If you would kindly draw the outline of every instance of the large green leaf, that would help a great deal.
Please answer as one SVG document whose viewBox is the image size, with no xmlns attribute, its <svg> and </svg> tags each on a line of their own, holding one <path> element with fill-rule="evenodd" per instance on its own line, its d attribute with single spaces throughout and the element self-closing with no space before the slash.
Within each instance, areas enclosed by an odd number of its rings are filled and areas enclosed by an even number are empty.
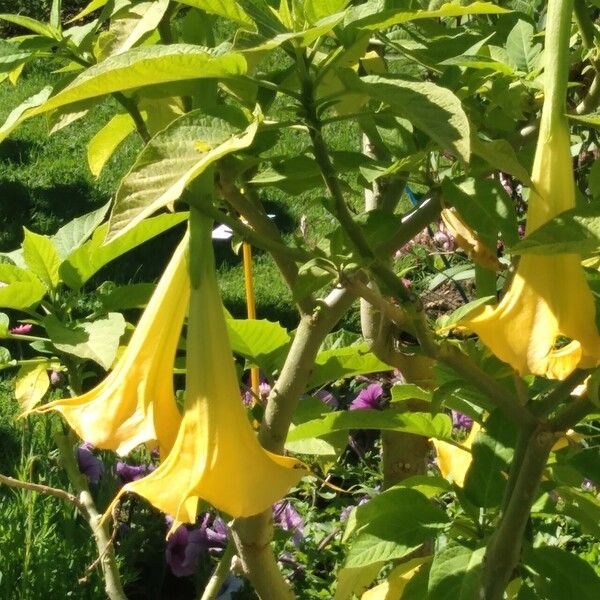
<svg viewBox="0 0 600 600">
<path fill-rule="evenodd" d="M 518 240 L 518 228 L 516 211 L 512 200 L 496 180 L 470 178 L 457 185 L 446 179 L 443 183 L 443 191 L 444 197 L 450 205 L 455 207 L 468 226 L 472 229 L 493 249 L 496 245 L 499 233 L 507 245 L 514 245 Z"/>
<path fill-rule="evenodd" d="M 104 166 L 116 149 L 127 137 L 131 133 L 135 130 L 135 124 L 129 113 L 120 113 L 113 116 L 111 120 L 95 134 L 88 144 L 87 151 L 87 159 L 90 170 L 95 177 L 99 176 Z"/>
<path fill-rule="evenodd" d="M 460 3 L 453 2 L 444 4 L 437 10 L 404 11 L 395 9 L 385 10 L 385 3 L 380 0 L 374 0 L 358 6 L 355 10 L 350 12 L 346 20 L 346 24 L 356 28 L 372 31 L 378 31 L 399 24 L 421 19 L 427 19 L 451 17 L 459 17 L 471 15 L 501 14 L 509 11 L 490 2 L 477 2 L 464 6 Z"/>
<path fill-rule="evenodd" d="M 448 89 L 426 81 L 417 82 L 398 79 L 390 77 L 367 76 L 360 79 L 350 76 L 344 76 L 344 83 L 352 89 L 360 91 L 374 99 L 388 104 L 395 113 L 407 119 L 416 127 L 425 133 L 442 147 L 451 151 L 467 163 L 470 157 L 470 124 L 458 97 Z"/>
<path fill-rule="evenodd" d="M 534 42 L 534 37 L 535 33 L 533 25 L 528 22 L 523 20 L 519 20 L 507 37 L 506 47 L 506 51 L 511 64 L 515 69 L 528 74 L 539 66 L 539 60 L 542 49 L 542 44 L 538 42 Z"/>
<path fill-rule="evenodd" d="M 485 548 L 474 550 L 460 545 L 448 546 L 435 554 L 431 568 L 428 587 L 428 600 L 475 600 L 479 597 L 477 592 L 482 568 L 482 564 Z"/>
<path fill-rule="evenodd" d="M 156 211 L 179 198 L 189 183 L 200 175 L 213 163 L 226 155 L 248 147 L 252 143 L 258 127 L 258 120 L 249 124 L 241 111 L 229 106 L 218 106 L 207 111 L 196 110 L 173 121 L 166 129 L 155 136 L 144 149 L 129 172 L 122 181 L 117 192 L 109 226 L 108 240 L 115 239 Z"/>
<path fill-rule="evenodd" d="M 445 414 L 432 415 L 428 413 L 409 412 L 394 409 L 378 410 L 363 409 L 365 410 L 341 411 L 333 412 L 299 425 L 290 431 L 287 440 L 292 441 L 322 436 L 338 431 L 357 429 L 370 429 L 396 431 L 418 435 L 430 438 L 447 439 L 451 437 L 452 425 L 451 419 Z"/>
<path fill-rule="evenodd" d="M 137 47 L 116 56 L 112 56 L 82 72 L 70 84 L 39 106 L 21 111 L 20 120 L 85 100 L 123 91 L 165 83 L 206 78 L 224 78 L 244 74 L 246 70 L 246 60 L 240 53 L 231 53 L 214 56 L 194 45 L 182 44 Z M 6 136 L 17 123 L 15 118 L 12 114 L 0 130 Z M 6 125 L 10 119 L 12 126 Z"/>
<path fill-rule="evenodd" d="M 466 476 L 464 489 L 467 497 L 475 506 L 486 508 L 498 507 L 502 501 L 508 473 L 513 456 L 516 439 L 516 432 L 507 419 L 498 411 L 494 411 L 485 424 L 485 431 L 479 432 L 474 441 L 471 449 L 473 459 Z"/>
<path fill-rule="evenodd" d="M 11 308 L 20 310 L 34 307 L 40 302 L 45 295 L 47 291 L 45 286 L 36 275 L 26 270 L 11 264 L 3 263 L 0 266 L 0 283 L 5 284 L 0 286 L 0 307 L 7 308 Z"/>
<path fill-rule="evenodd" d="M 60 268 L 60 274 L 63 281 L 73 289 L 78 289 L 106 264 L 148 240 L 180 223 L 187 219 L 187 213 L 176 213 L 174 214 L 164 214 L 145 220 L 119 238 L 109 243 L 104 244 L 106 236 L 108 225 L 104 224 L 96 229 L 91 239 L 74 251 L 62 264 Z"/>
<path fill-rule="evenodd" d="M 51 385 L 47 372 L 49 365 L 44 362 L 40 363 L 26 364 L 22 365 L 17 373 L 15 384 L 15 399 L 19 404 L 22 412 L 30 411 L 41 401 Z"/>
<path fill-rule="evenodd" d="M 511 253 L 518 254 L 550 254 L 571 253 L 580 254 L 595 253 L 600 250 L 600 203 L 593 204 L 569 210 L 558 215 L 531 233 L 527 234 L 525 238 L 510 249 Z"/>
<path fill-rule="evenodd" d="M 520 162 L 511 144 L 505 140 L 486 140 L 474 134 L 471 139 L 471 148 L 472 152 L 480 157 L 490 164 L 494 168 L 510 174 L 526 185 L 530 185 L 530 178 L 529 174 L 525 168 Z"/>
<path fill-rule="evenodd" d="M 45 236 L 34 233 L 24 227 L 23 256 L 24 260 L 28 268 L 45 284 L 48 289 L 52 289 L 58 285 L 59 281 L 59 269 L 61 262 L 61 258 L 54 244 L 51 239 Z"/>
<path fill-rule="evenodd" d="M 591 565 L 574 553 L 557 547 L 544 546 L 536 548 L 524 550 L 524 561 L 527 566 L 535 571 L 539 576 L 534 579 L 535 586 L 539 596 L 547 600 L 571 600 L 575 598 L 579 600 L 596 600 L 600 594 L 600 578 L 593 569 Z"/>
<path fill-rule="evenodd" d="M 0 20 L 3 20 L 19 26 L 39 35 L 58 41 L 60 41 L 62 37 L 60 31 L 51 25 L 44 23 L 23 15 L 2 13 L 0 16 Z"/>
<path fill-rule="evenodd" d="M 235 21 L 243 25 L 250 26 L 255 25 L 252 20 L 235 0 L 177 0 L 179 3 L 201 9 L 207 13 L 217 15 L 224 18 Z"/>
<path fill-rule="evenodd" d="M 43 322 L 47 333 L 53 344 L 57 349 L 80 358 L 92 360 L 107 370 L 110 368 L 116 356 L 119 345 L 119 341 L 125 330 L 125 321 L 121 313 L 109 313 L 107 317 L 99 320 L 86 322 L 76 325 L 67 325 L 58 320 L 54 315 L 47 316 Z"/>
<path fill-rule="evenodd" d="M 306 388 L 311 389 L 336 380 L 358 375 L 391 370 L 390 366 L 378 359 L 369 349 L 368 344 L 364 343 L 351 346 L 322 351 L 318 354 Z"/>
<path fill-rule="evenodd" d="M 52 242 L 61 258 L 65 258 L 82 245 L 93 233 L 102 222 L 107 213 L 110 206 L 110 201 L 96 210 L 88 213 L 74 219 L 63 226 L 51 238 Z"/>
<path fill-rule="evenodd" d="M 356 596 L 360 596 L 377 576 L 381 568 L 381 564 L 376 563 L 354 568 L 343 567 L 339 570 L 336 579 L 336 588 L 334 600 L 351 600 Z"/>
<path fill-rule="evenodd" d="M 52 86 L 46 86 L 40 91 L 26 99 L 9 113 L 5 121 L 0 128 L 0 143 L 23 121 L 31 115 L 31 111 L 43 105 L 48 99 L 52 92 Z"/>
<path fill-rule="evenodd" d="M 349 520 L 344 537 L 352 536 L 344 567 L 349 568 L 356 568 L 371 564 L 382 563 L 401 558 L 420 547 L 423 543 L 434 537 L 447 526 L 449 519 L 445 512 L 436 506 L 425 496 L 416 490 L 400 487 L 396 487 L 388 490 L 356 509 Z"/>
<path fill-rule="evenodd" d="M 266 320 L 234 319 L 227 319 L 227 327 L 233 352 L 242 356 L 256 364 L 266 372 L 270 374 L 280 367 L 285 357 L 285 352 L 291 341 L 291 337 L 287 330 L 277 323 Z"/>
</svg>

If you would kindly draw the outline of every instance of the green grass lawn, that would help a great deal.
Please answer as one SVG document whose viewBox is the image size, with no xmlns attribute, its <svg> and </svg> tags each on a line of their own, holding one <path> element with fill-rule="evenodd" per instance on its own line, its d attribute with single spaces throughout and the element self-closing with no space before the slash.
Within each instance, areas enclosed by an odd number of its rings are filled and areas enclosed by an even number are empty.
<svg viewBox="0 0 600 600">
<path fill-rule="evenodd" d="M 50 135 L 47 118 L 40 117 L 27 121 L 0 145 L 0 252 L 14 250 L 23 239 L 23 226 L 41 234 L 52 234 L 64 223 L 105 203 L 115 191 L 119 181 L 131 165 L 141 144 L 135 135 L 130 136 L 111 159 L 98 179 L 94 178 L 86 163 L 86 146 L 89 140 L 110 118 L 116 109 L 115 102 L 108 100 L 79 120 Z M 297 232 L 300 219 L 304 214 L 310 224 L 309 237 L 316 242 L 332 229 L 333 221 L 323 208 L 322 201 L 326 191 L 319 189 L 293 196 L 271 187 L 260 190 L 261 199 L 287 238 Z M 290 294 L 268 255 L 255 250 L 254 273 L 259 317 L 279 321 L 292 328 L 297 321 Z M 108 279 L 124 283 L 131 281 L 148 281 L 157 278 L 180 233 L 170 232 L 160 239 L 149 243 L 105 269 L 93 283 Z M 244 316 L 245 306 L 242 269 L 239 258 L 230 249 L 230 243 L 221 242 L 217 251 L 225 304 L 235 316 Z M 0 119 L 2 123 L 14 107 L 52 81 L 53 77 L 44 67 L 29 68 L 15 87 L 6 81 L 0 84 Z M 359 128 L 333 125 L 328 128 L 329 141 L 335 149 L 359 149 Z M 280 139 L 272 153 L 296 155 L 306 148 L 307 138 L 296 134 L 286 134 Z M 144 259 L 149 255 L 153 256 L 152 262 Z"/>
</svg>

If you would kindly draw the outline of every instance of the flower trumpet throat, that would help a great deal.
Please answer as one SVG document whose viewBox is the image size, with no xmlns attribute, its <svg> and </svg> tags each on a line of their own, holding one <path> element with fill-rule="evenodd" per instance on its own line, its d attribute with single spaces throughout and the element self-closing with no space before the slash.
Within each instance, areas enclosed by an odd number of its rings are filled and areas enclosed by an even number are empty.
<svg viewBox="0 0 600 600">
<path fill-rule="evenodd" d="M 194 214 L 191 226 L 191 265 L 192 285 L 187 332 L 186 389 L 182 422 L 172 450 L 158 468 L 147 477 L 124 486 L 120 493 L 133 492 L 145 498 L 158 509 L 175 517 L 175 524 L 195 522 L 199 500 L 203 499 L 232 517 L 250 516 L 268 508 L 287 493 L 306 472 L 300 462 L 291 458 L 272 454 L 263 449 L 251 427 L 240 399 L 239 388 L 216 276 L 211 237 L 212 221 Z"/>
<path fill-rule="evenodd" d="M 173 365 L 183 323 L 188 306 L 189 284 L 187 261 L 188 235 L 176 250 L 139 321 L 128 345 L 112 371 L 98 386 L 80 396 L 51 402 L 36 409 L 36 412 L 59 411 L 81 438 L 98 448 L 114 450 L 124 456 L 141 443 L 157 442 L 162 456 L 166 455 L 174 443 L 181 419 L 175 400 L 173 388 Z"/>
<path fill-rule="evenodd" d="M 498 357 L 512 366 L 521 374 L 533 374 L 555 379 L 564 379 L 576 368 L 587 368 L 597 365 L 600 358 L 600 339 L 595 321 L 595 302 L 585 279 L 580 256 L 576 254 L 535 255 L 526 253 L 521 259 L 509 289 L 497 307 L 486 306 L 469 314 L 461 324 L 478 334 L 483 343 Z M 571 10 L 562 1 L 550 0 L 546 36 L 545 96 L 531 180 L 532 184 L 527 213 L 527 233 L 532 232 L 561 212 L 575 208 L 575 187 L 573 175 L 569 126 L 566 115 L 566 91 L 568 80 Z"/>
</svg>

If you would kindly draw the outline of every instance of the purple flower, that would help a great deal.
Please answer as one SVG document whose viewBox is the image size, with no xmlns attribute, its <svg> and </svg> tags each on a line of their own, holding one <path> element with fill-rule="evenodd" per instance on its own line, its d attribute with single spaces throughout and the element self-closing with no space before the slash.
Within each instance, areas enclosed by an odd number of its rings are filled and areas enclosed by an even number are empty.
<svg viewBox="0 0 600 600">
<path fill-rule="evenodd" d="M 86 475 L 90 483 L 94 485 L 98 484 L 104 471 L 104 466 L 101 460 L 92 453 L 93 447 L 90 443 L 85 442 L 79 446 L 76 452 L 76 456 L 80 472 L 85 475 Z"/>
<path fill-rule="evenodd" d="M 317 391 L 314 395 L 316 398 L 320 400 L 327 405 L 333 410 L 336 410 L 339 406 L 339 402 L 337 398 L 329 391 L 323 388 Z"/>
<path fill-rule="evenodd" d="M 205 532 L 202 526 L 188 530 L 184 525 L 180 525 L 170 536 L 167 541 L 165 553 L 166 557 L 166 561 L 174 575 L 178 577 L 183 577 L 191 575 L 196 571 L 199 559 L 201 554 L 206 551 L 206 537 Z M 166 523 L 169 524 L 168 518 Z"/>
<path fill-rule="evenodd" d="M 381 384 L 377 383 L 372 383 L 358 393 L 358 394 L 354 399 L 349 406 L 349 410 L 372 409 L 380 409 L 381 407 L 383 396 L 383 388 Z"/>
<path fill-rule="evenodd" d="M 118 461 L 116 465 L 116 473 L 119 478 L 122 485 L 138 480 L 142 478 L 155 469 L 154 465 L 133 465 L 120 461 Z"/>
<path fill-rule="evenodd" d="M 471 430 L 473 423 L 473 419 L 467 415 L 455 410 L 451 410 L 452 416 L 453 426 L 456 428 L 461 428 L 467 430 Z"/>
<path fill-rule="evenodd" d="M 370 496 L 364 495 L 359 501 L 355 507 L 355 505 L 351 505 L 344 507 L 340 513 L 340 522 L 346 522 L 349 517 L 353 509 L 366 503 L 370 500 Z"/>
<path fill-rule="evenodd" d="M 596 486 L 592 480 L 588 478 L 587 478 L 585 479 L 584 479 L 581 485 L 584 490 L 587 491 L 594 491 Z"/>
<path fill-rule="evenodd" d="M 272 388 L 268 382 L 263 379 L 259 384 L 259 388 L 258 392 L 260 400 L 264 403 L 267 400 Z M 251 389 L 247 389 L 242 395 L 242 400 L 244 405 L 251 407 L 254 403 L 255 397 Z"/>
<path fill-rule="evenodd" d="M 50 381 L 53 386 L 56 386 L 60 384 L 62 380 L 62 375 L 60 372 L 53 370 L 50 374 Z"/>
<path fill-rule="evenodd" d="M 11 334 L 16 334 L 25 335 L 30 333 L 34 325 L 30 324 L 22 324 L 12 328 L 9 330 Z"/>
<path fill-rule="evenodd" d="M 273 515 L 275 525 L 288 532 L 293 532 L 293 544 L 298 547 L 304 538 L 304 522 L 301 516 L 289 501 L 283 500 L 273 505 Z"/>
</svg>

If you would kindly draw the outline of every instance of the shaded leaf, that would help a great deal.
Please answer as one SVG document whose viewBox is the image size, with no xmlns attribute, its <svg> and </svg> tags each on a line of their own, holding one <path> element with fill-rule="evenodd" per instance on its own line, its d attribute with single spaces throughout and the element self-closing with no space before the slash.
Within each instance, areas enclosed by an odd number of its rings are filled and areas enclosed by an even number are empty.
<svg viewBox="0 0 600 600">
<path fill-rule="evenodd" d="M 478 596 L 479 581 L 482 568 L 482 564 L 485 548 L 481 548 L 474 551 L 464 546 L 448 546 L 437 553 L 434 557 L 429 576 L 428 593 L 427 600 L 476 600 Z"/>
</svg>

